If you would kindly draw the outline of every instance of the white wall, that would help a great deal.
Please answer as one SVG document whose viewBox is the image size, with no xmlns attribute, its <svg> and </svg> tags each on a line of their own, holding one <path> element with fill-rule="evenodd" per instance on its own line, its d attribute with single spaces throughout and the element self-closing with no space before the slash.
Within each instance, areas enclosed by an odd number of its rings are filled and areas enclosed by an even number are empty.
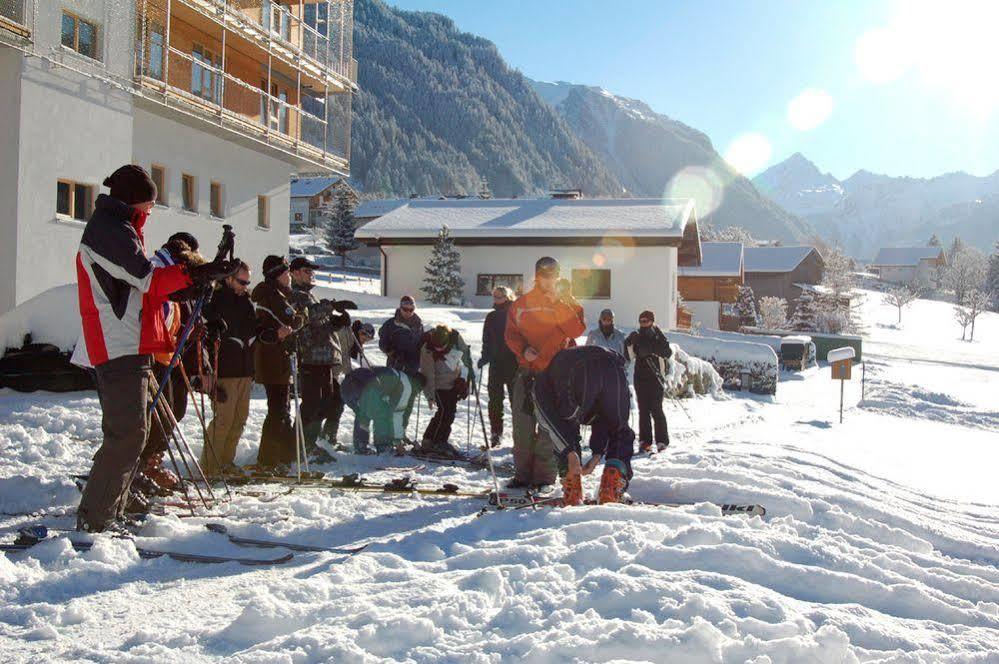
<svg viewBox="0 0 999 664">
<path fill-rule="evenodd" d="M 17 219 L 18 207 L 18 172 L 19 162 L 18 141 L 20 118 L 20 76 L 22 55 L 13 49 L 0 48 L 0 314 L 16 305 L 17 251 L 18 229 Z"/>
<path fill-rule="evenodd" d="M 200 241 L 202 253 L 209 259 L 213 257 L 220 237 L 222 224 L 232 224 L 236 237 L 236 255 L 248 263 L 255 277 L 259 277 L 263 258 L 269 254 L 287 255 L 288 243 L 291 165 L 283 161 L 137 107 L 134 116 L 134 161 L 148 170 L 153 162 L 165 166 L 167 207 L 158 206 L 152 211 L 146 234 L 148 251 L 160 246 L 172 233 L 183 230 L 191 233 Z M 198 190 L 198 212 L 193 213 L 183 210 L 181 184 L 183 172 L 195 176 Z M 223 185 L 224 220 L 210 217 L 210 183 L 214 179 Z M 270 231 L 258 227 L 257 194 L 270 196 Z"/>
<path fill-rule="evenodd" d="M 576 247 L 560 246 L 538 247 L 483 246 L 471 247 L 459 247 L 465 288 L 464 297 L 472 307 L 491 308 L 491 296 L 475 296 L 477 274 L 524 274 L 525 291 L 533 285 L 534 262 L 543 255 L 553 256 L 562 263 L 563 274 L 569 278 L 572 268 L 598 268 L 611 270 L 611 299 L 581 300 L 586 312 L 588 327 L 595 324 L 602 309 L 609 307 L 615 310 L 618 322 L 623 327 L 637 326 L 638 313 L 646 309 L 653 309 L 662 327 L 676 327 L 676 277 L 677 249 L 670 247 Z M 421 300 L 425 296 L 418 290 L 423 284 L 426 264 L 432 254 L 432 246 L 384 246 L 388 259 L 387 293 L 391 298 L 410 293 Z"/>
<path fill-rule="evenodd" d="M 307 225 L 310 219 L 309 210 L 309 204 L 310 198 L 305 197 L 290 198 L 290 204 L 289 223 L 294 224 Z M 301 214 L 301 219 L 297 221 L 295 219 L 295 214 Z"/>
<path fill-rule="evenodd" d="M 696 325 L 700 324 L 703 328 L 717 330 L 720 328 L 719 319 L 720 303 L 716 301 L 688 301 L 684 301 L 684 307 L 692 312 L 692 324 Z"/>
<path fill-rule="evenodd" d="M 881 281 L 892 283 L 913 283 L 916 277 L 916 269 L 913 267 L 886 267 L 880 268 Z"/>
</svg>

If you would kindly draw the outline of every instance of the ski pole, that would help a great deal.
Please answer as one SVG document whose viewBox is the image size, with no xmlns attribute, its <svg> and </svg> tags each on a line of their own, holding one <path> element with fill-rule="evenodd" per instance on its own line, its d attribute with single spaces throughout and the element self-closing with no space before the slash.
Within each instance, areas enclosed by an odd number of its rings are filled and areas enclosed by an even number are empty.
<svg viewBox="0 0 999 664">
<path fill-rule="evenodd" d="M 482 412 L 481 400 L 479 395 L 479 391 L 477 387 L 477 382 L 475 391 L 477 408 L 485 445 L 488 465 L 493 481 L 497 504 L 497 509 L 504 509 L 502 502 L 498 480 L 495 470 L 491 454 L 491 445 L 486 431 L 485 422 Z"/>
<path fill-rule="evenodd" d="M 220 470 L 221 477 L 228 499 L 232 500 L 232 493 L 223 473 L 221 473 L 221 464 L 214 448 L 214 439 L 210 440 L 208 436 L 206 420 L 204 411 L 199 409 L 197 401 L 194 399 L 193 404 L 204 435 L 204 444 L 212 456 L 213 461 Z M 189 378 L 183 365 L 180 365 L 181 373 L 187 388 L 189 392 L 193 391 Z M 213 429 L 215 428 L 213 419 Z"/>
<path fill-rule="evenodd" d="M 195 516 L 194 504 L 189 493 L 186 480 L 184 479 L 170 445 L 170 441 L 159 415 L 158 411 L 154 411 L 151 418 L 157 425 L 166 444 L 166 450 L 172 465 L 177 476 L 192 515 Z"/>
<path fill-rule="evenodd" d="M 299 383 L 297 353 L 292 353 L 290 357 L 293 377 L 293 391 L 296 417 L 295 424 L 296 467 L 297 479 L 301 484 L 301 466 L 305 450 L 304 441 L 304 436 L 300 435 L 302 433 L 301 420 L 301 414 L 299 398 Z M 308 474 L 308 462 L 306 457 L 306 471 Z"/>
<path fill-rule="evenodd" d="M 167 443 L 167 449 L 172 461 L 176 466 L 176 462 L 170 449 L 170 441 L 172 441 L 177 448 L 177 454 L 186 471 L 188 476 L 205 508 L 208 509 L 208 502 L 198 485 L 197 480 L 183 452 L 183 449 L 175 436 L 176 428 L 171 422 L 166 414 L 168 409 L 166 404 L 161 401 L 157 406 L 154 416 L 160 428 L 161 433 Z M 190 500 L 185 487 L 185 497 Z M 168 434 L 167 428 L 173 426 Z M 178 467 L 178 475 L 182 477 L 180 473 Z"/>
<path fill-rule="evenodd" d="M 162 417 L 172 428 L 171 434 L 178 442 L 178 451 L 185 466 L 206 508 L 208 505 L 199 488 L 197 478 L 191 468 L 191 464 L 198 471 L 212 500 L 216 500 L 214 493 L 200 465 L 194 456 L 183 432 L 168 405 L 162 402 L 159 405 Z M 189 465 L 187 457 L 192 461 Z"/>
</svg>

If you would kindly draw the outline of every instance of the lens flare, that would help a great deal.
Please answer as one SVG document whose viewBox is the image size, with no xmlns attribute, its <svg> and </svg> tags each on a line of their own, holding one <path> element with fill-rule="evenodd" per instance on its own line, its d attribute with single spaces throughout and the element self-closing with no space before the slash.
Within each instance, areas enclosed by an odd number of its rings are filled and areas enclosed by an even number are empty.
<svg viewBox="0 0 999 664">
<path fill-rule="evenodd" d="M 698 218 L 705 218 L 716 210 L 723 203 L 725 183 L 716 169 L 702 166 L 689 166 L 678 172 L 668 183 L 665 190 L 665 199 L 694 199 Z"/>
<path fill-rule="evenodd" d="M 886 28 L 878 28 L 867 32 L 858 39 L 854 53 L 855 62 L 861 76 L 869 82 L 879 84 L 889 83 L 901 77 L 912 66 L 912 54 L 905 36 L 898 30 Z"/>
<path fill-rule="evenodd" d="M 748 133 L 739 137 L 732 142 L 725 154 L 725 159 L 731 166 L 744 175 L 751 175 L 762 169 L 770 160 L 772 153 L 772 147 L 768 139 L 760 133 Z"/>
<path fill-rule="evenodd" d="M 800 131 L 808 131 L 821 125 L 831 116 L 833 108 L 833 97 L 827 92 L 821 89 L 807 88 L 789 102 L 787 110 L 788 120 L 792 126 Z"/>
</svg>

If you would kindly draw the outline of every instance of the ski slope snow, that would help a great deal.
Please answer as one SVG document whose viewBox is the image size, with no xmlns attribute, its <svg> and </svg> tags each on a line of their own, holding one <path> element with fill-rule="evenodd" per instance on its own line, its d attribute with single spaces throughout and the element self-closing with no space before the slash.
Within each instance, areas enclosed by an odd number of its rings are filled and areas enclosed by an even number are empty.
<svg viewBox="0 0 999 664">
<path fill-rule="evenodd" d="M 203 527 L 208 522 L 224 523 L 232 533 L 330 546 L 370 542 L 360 554 L 298 553 L 288 565 L 264 568 L 139 559 L 129 542 L 105 540 L 84 554 L 61 541 L 46 542 L 25 553 L 0 554 L 0 661 L 195 662 L 574 662 L 999 662 L 999 490 L 993 478 L 998 459 L 999 315 L 983 315 L 973 343 L 964 342 L 942 303 L 919 301 L 893 326 L 896 314 L 870 294 L 864 307 L 871 336 L 865 342 L 866 398 L 861 401 L 859 371 L 846 387 L 845 422 L 838 422 L 839 388 L 825 367 L 783 374 L 775 398 L 734 394 L 667 402 L 673 444 L 665 454 L 637 459 L 630 492 L 635 499 L 695 503 L 684 507 L 607 506 L 487 512 L 480 499 L 352 493 L 329 489 L 260 485 L 265 497 L 234 487 L 235 499 L 207 515 L 183 518 L 180 510 L 151 518 L 140 535 L 144 546 L 261 557 L 282 551 L 239 548 Z M 0 531 L 39 522 L 70 528 L 78 495 L 69 475 L 86 471 L 100 435 L 99 407 L 94 393 L 24 395 L 3 390 L 0 401 Z M 333 476 L 356 471 L 377 482 L 407 475 L 426 486 L 449 482 L 484 492 L 492 483 L 484 471 L 391 457 L 362 457 L 337 451 L 338 461 L 322 468 Z M 482 310 L 421 307 L 424 322 L 445 322 L 460 329 L 478 356 Z M 255 392 L 247 431 L 236 460 L 252 462 L 264 413 L 263 394 Z M 767 517 L 722 517 L 712 502 L 757 502 L 767 506 Z M 364 295 L 360 317 L 378 322 L 392 313 L 391 302 Z M 452 442 L 466 446 L 469 417 L 461 406 Z M 193 415 L 181 423 L 197 451 L 201 446 Z M 509 434 L 497 458 L 510 461 Z M 340 429 L 346 442 L 352 422 L 348 412 Z"/>
</svg>

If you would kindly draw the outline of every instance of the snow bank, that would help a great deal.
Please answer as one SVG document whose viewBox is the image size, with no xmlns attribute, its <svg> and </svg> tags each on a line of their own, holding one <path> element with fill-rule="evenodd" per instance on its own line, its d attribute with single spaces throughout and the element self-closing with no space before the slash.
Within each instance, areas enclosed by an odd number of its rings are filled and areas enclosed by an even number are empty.
<svg viewBox="0 0 999 664">
<path fill-rule="evenodd" d="M 47 343 L 57 346 L 63 351 L 71 351 L 82 335 L 76 284 L 68 284 L 50 289 L 23 303 L 0 317 L 0 355 L 9 348 L 19 348 L 23 345 L 25 335 L 30 333 L 34 343 Z"/>
<path fill-rule="evenodd" d="M 775 394 L 778 374 L 778 356 L 769 345 L 742 341 L 730 341 L 675 332 L 671 332 L 671 339 L 689 354 L 709 362 L 723 378 L 725 388 L 747 388 L 754 392 L 766 394 Z M 749 385 L 744 385 L 748 378 Z"/>
</svg>

